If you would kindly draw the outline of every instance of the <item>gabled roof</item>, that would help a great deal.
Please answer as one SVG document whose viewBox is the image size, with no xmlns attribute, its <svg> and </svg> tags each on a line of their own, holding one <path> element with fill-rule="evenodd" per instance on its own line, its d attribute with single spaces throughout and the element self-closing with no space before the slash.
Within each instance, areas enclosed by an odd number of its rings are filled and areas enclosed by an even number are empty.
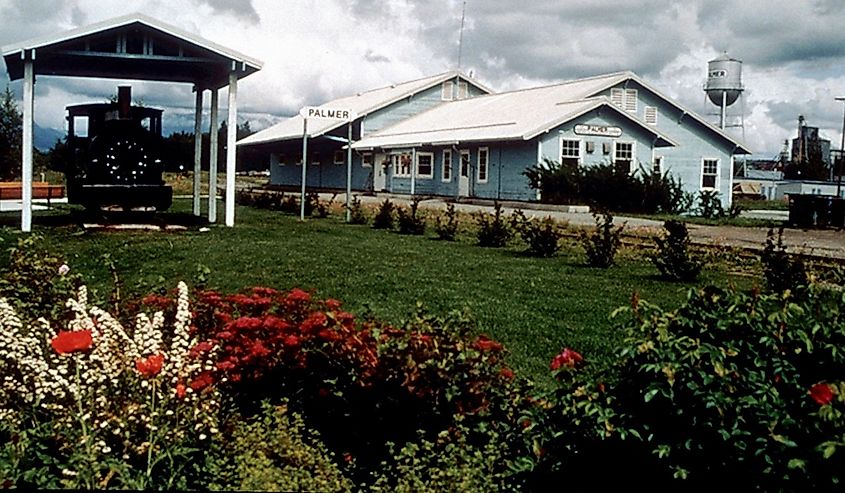
<svg viewBox="0 0 845 493">
<path fill-rule="evenodd" d="M 735 146 L 734 154 L 752 154 L 752 152 L 743 144 L 703 118 L 695 112 L 686 108 L 667 96 L 633 72 L 629 71 L 625 71 L 594 78 L 595 79 L 602 79 L 605 83 L 597 88 L 589 95 L 595 95 L 627 80 L 632 80 L 666 102 L 670 105 L 683 112 L 684 115 L 692 118 L 712 132 L 721 138 L 729 142 Z"/>
<path fill-rule="evenodd" d="M 645 132 L 654 136 L 658 146 L 677 146 L 673 140 L 614 105 L 605 97 L 584 98 L 584 94 L 595 91 L 597 80 L 581 81 L 483 96 L 441 105 L 368 136 L 354 144 L 352 148 L 391 148 L 452 142 L 476 142 L 500 140 L 529 140 L 545 132 L 598 108 L 605 108 L 629 120 Z"/>
<path fill-rule="evenodd" d="M 359 93 L 355 95 L 339 98 L 321 105 L 323 107 L 350 109 L 356 113 L 358 119 L 403 99 L 440 84 L 445 81 L 459 77 L 486 92 L 491 92 L 488 88 L 458 71 L 450 71 L 441 74 L 392 85 Z M 303 120 L 301 116 L 297 115 L 239 141 L 237 145 L 248 145 L 296 139 L 301 139 L 303 135 Z M 308 136 L 318 137 L 346 124 L 342 122 L 327 120 L 309 120 Z"/>
<path fill-rule="evenodd" d="M 140 13 L 134 13 L 64 32 L 36 38 L 2 47 L 2 52 L 11 81 L 22 77 L 24 52 L 35 50 L 35 74 L 101 77 L 110 78 L 133 78 L 146 80 L 205 83 L 219 87 L 228 84 L 228 72 L 234 68 L 240 79 L 261 69 L 263 64 L 256 59 Z M 190 55 L 179 53 L 163 55 L 152 53 L 134 53 L 88 50 L 81 48 L 87 42 L 94 42 L 127 33 L 135 29 L 158 35 L 161 40 L 168 40 L 191 51 Z"/>
</svg>

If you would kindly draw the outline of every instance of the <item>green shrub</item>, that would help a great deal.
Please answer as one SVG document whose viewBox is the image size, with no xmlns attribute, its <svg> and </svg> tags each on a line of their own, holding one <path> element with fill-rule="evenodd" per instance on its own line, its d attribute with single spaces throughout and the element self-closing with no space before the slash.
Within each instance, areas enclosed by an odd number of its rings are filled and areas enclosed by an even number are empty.
<svg viewBox="0 0 845 493">
<path fill-rule="evenodd" d="M 280 204 L 280 211 L 287 213 L 299 215 L 300 213 L 300 207 L 297 198 L 294 194 L 290 194 L 283 197 Z"/>
<path fill-rule="evenodd" d="M 783 242 L 783 226 L 778 231 L 776 240 L 773 230 L 769 229 L 765 246 L 761 254 L 764 276 L 769 290 L 775 292 L 790 290 L 794 292 L 808 283 L 806 268 L 800 257 L 789 254 Z"/>
<path fill-rule="evenodd" d="M 668 220 L 663 224 L 667 234 L 663 237 L 656 237 L 657 253 L 650 258 L 652 262 L 666 279 L 678 281 L 690 282 L 695 281 L 701 270 L 701 261 L 691 256 L 689 252 L 689 239 L 687 227 L 682 221 Z"/>
<path fill-rule="evenodd" d="M 331 198 L 327 201 L 321 201 L 317 193 L 308 193 L 305 210 L 305 215 L 320 218 L 326 218 L 329 214 L 333 203 L 336 198 L 337 194 L 333 194 Z"/>
<path fill-rule="evenodd" d="M 301 417 L 297 414 L 289 411 L 285 405 L 272 406 L 265 403 L 260 414 L 252 418 L 241 418 L 234 414 L 225 425 L 227 429 L 221 438 L 222 442 L 215 444 L 211 460 L 207 463 L 211 489 L 247 491 L 324 491 L 339 492 L 352 490 L 352 484 L 342 473 L 329 452 L 316 433 L 307 429 Z"/>
<path fill-rule="evenodd" d="M 486 493 L 496 491 L 516 491 L 515 485 L 509 482 L 507 465 L 503 459 L 508 455 L 507 446 L 501 442 L 495 432 L 484 433 L 481 445 L 476 445 L 468 438 L 473 436 L 472 431 L 464 426 L 459 426 L 438 434 L 434 442 L 421 435 L 417 441 L 406 443 L 397 453 L 392 446 L 393 460 L 383 462 L 378 472 L 373 473 L 375 480 L 369 489 L 374 492 L 395 492 L 404 493 L 449 491 Z"/>
<path fill-rule="evenodd" d="M 394 221 L 393 215 L 394 205 L 389 199 L 385 199 L 381 204 L 374 218 L 373 225 L 373 229 L 393 229 Z"/>
<path fill-rule="evenodd" d="M 652 213 L 679 213 L 688 210 L 691 204 L 691 197 L 684 192 L 681 181 L 669 174 L 652 171 L 640 166 L 638 172 L 632 173 L 625 167 L 619 167 L 611 163 L 598 164 L 587 166 L 579 166 L 572 164 L 562 164 L 548 160 L 544 160 L 536 166 L 528 169 L 524 173 L 528 178 L 530 187 L 541 192 L 541 201 L 549 203 L 587 203 L 597 208 L 623 212 Z"/>
<path fill-rule="evenodd" d="M 492 247 L 496 248 L 505 246 L 512 236 L 512 231 L 507 221 L 503 218 L 501 204 L 494 202 L 494 214 L 490 214 L 482 212 L 477 213 L 476 220 L 479 228 L 477 232 L 478 245 L 484 247 Z"/>
<path fill-rule="evenodd" d="M 591 234 L 582 231 L 580 236 L 583 247 L 584 246 L 587 259 L 587 264 L 594 267 L 607 268 L 613 265 L 615 255 L 621 243 L 621 236 L 624 228 L 624 224 L 614 229 L 613 221 L 613 217 L 608 211 L 600 215 L 595 213 L 593 214 L 596 224 L 596 230 Z"/>
<path fill-rule="evenodd" d="M 453 203 L 448 203 L 446 206 L 446 211 L 435 219 L 434 229 L 439 239 L 449 241 L 454 241 L 456 238 L 458 230 L 457 214 Z"/>
<path fill-rule="evenodd" d="M 521 211 L 515 211 L 513 221 L 514 227 L 528 246 L 527 251 L 531 256 L 546 257 L 553 257 L 560 249 L 559 241 L 563 235 L 555 220 L 548 216 L 544 219 L 539 221 L 533 219 L 527 219 Z"/>
<path fill-rule="evenodd" d="M 399 234 L 424 235 L 426 226 L 425 219 L 425 214 L 418 211 L 419 204 L 421 200 L 417 195 L 413 198 L 409 211 L 402 207 L 396 209 Z"/>
<path fill-rule="evenodd" d="M 357 224 L 364 225 L 368 223 L 368 218 L 364 211 L 361 201 L 357 196 L 353 196 L 350 201 L 349 212 L 349 224 Z"/>
<path fill-rule="evenodd" d="M 669 313 L 649 304 L 635 301 L 630 308 L 617 312 L 629 314 L 620 324 L 627 334 L 619 365 L 620 379 L 612 389 L 614 411 L 623 417 L 630 434 L 636 432 L 677 478 L 688 478 L 697 489 L 708 490 L 731 477 L 730 490 L 803 491 L 836 490 L 845 478 L 845 364 L 845 320 L 841 308 L 843 294 L 841 288 L 811 285 L 801 300 L 781 294 L 764 295 L 712 288 L 692 291 L 686 304 Z"/>
<path fill-rule="evenodd" d="M 50 253 L 44 248 L 44 238 L 36 234 L 19 238 L 16 245 L 8 250 L 9 260 L 0 277 L 0 297 L 6 298 L 23 318 L 25 322 L 31 322 L 42 316 L 52 323 L 61 322 L 66 311 L 65 303 L 68 299 L 74 297 L 77 289 L 82 283 L 80 276 L 75 273 L 71 273 L 69 268 L 61 258 Z"/>
</svg>

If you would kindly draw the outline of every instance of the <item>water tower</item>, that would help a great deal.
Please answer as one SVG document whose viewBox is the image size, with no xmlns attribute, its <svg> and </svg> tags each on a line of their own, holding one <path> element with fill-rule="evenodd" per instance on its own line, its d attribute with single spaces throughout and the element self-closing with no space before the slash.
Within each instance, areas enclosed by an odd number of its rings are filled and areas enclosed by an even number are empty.
<svg viewBox="0 0 845 493">
<path fill-rule="evenodd" d="M 742 62 L 724 53 L 718 57 L 708 62 L 708 73 L 704 90 L 711 103 L 719 107 L 719 127 L 723 130 L 727 127 L 742 127 L 744 136 L 744 109 L 740 108 L 738 119 L 735 114 L 731 117 L 728 113 L 728 108 L 739 100 L 741 108 L 743 105 L 742 94 L 744 89 L 741 81 Z"/>
</svg>

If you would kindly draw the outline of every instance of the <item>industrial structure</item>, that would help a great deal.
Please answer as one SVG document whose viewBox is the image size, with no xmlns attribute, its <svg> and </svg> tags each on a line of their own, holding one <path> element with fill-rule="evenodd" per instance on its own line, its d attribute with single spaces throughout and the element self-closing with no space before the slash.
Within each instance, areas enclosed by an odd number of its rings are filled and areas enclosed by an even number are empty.
<svg viewBox="0 0 845 493">
<path fill-rule="evenodd" d="M 742 61 L 729 57 L 726 52 L 718 57 L 708 62 L 707 79 L 704 88 L 705 93 L 710 102 L 718 107 L 719 128 L 723 130 L 734 127 L 740 129 L 744 140 L 744 101 L 743 97 L 744 87 L 742 83 Z M 739 110 L 731 112 L 730 110 L 737 101 L 739 101 Z"/>
<path fill-rule="evenodd" d="M 665 95 L 637 75 L 627 71 L 568 81 L 553 85 L 494 94 L 472 78 L 453 72 L 399 84 L 324 103 L 326 107 L 349 107 L 360 114 L 353 124 L 352 186 L 353 190 L 468 198 L 534 200 L 538 198 L 523 172 L 544 160 L 571 161 L 583 166 L 610 162 L 635 174 L 642 167 L 676 176 L 688 192 L 696 194 L 704 190 L 717 190 L 725 207 L 730 204 L 735 156 L 751 153 L 745 145 Z M 303 138 L 301 118 L 294 117 L 239 141 L 238 146 L 261 146 L 263 158 L 271 165 L 271 184 L 294 188 L 301 184 L 302 155 L 298 142 Z M 339 123 L 309 132 L 309 138 L 322 137 L 321 147 L 307 156 L 308 186 L 330 190 L 344 190 L 346 181 L 343 124 Z"/>
</svg>

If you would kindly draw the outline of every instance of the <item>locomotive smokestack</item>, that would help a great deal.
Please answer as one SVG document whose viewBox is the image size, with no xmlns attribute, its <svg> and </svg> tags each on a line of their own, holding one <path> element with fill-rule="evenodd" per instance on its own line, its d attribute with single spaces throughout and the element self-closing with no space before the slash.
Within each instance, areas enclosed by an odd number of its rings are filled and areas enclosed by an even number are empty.
<svg viewBox="0 0 845 493">
<path fill-rule="evenodd" d="M 131 86 L 118 86 L 118 114 L 120 119 L 127 119 L 130 117 L 131 99 Z"/>
</svg>

